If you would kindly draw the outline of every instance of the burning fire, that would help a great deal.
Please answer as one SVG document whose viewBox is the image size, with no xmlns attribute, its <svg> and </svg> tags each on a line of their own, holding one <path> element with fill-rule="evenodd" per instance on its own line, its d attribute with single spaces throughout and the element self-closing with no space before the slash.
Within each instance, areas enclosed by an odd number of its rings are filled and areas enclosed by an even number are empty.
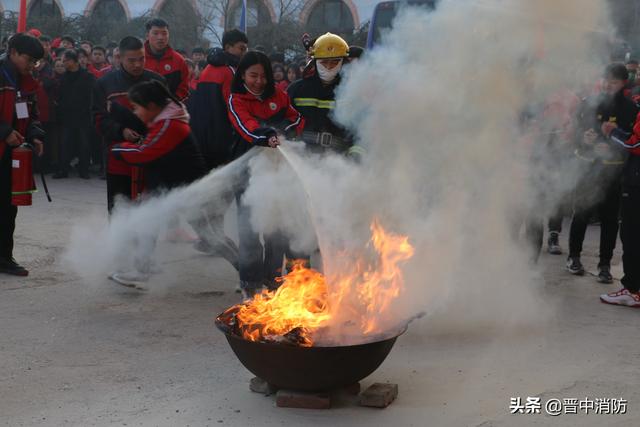
<svg viewBox="0 0 640 427">
<path fill-rule="evenodd" d="M 373 248 L 376 256 L 370 261 L 361 256 L 334 277 L 327 278 L 320 272 L 304 267 L 303 262 L 295 262 L 291 272 L 279 279 L 282 283 L 276 291 L 264 291 L 248 301 L 230 308 L 217 319 L 233 329 L 235 333 L 250 341 L 283 341 L 302 346 L 314 346 L 316 335 L 323 330 L 337 324 L 347 324 L 359 334 L 365 336 L 385 332 L 381 323 L 393 300 L 399 296 L 403 289 L 403 275 L 399 265 L 413 256 L 414 250 L 406 237 L 387 232 L 375 219 L 370 227 L 372 234 L 369 246 Z"/>
</svg>

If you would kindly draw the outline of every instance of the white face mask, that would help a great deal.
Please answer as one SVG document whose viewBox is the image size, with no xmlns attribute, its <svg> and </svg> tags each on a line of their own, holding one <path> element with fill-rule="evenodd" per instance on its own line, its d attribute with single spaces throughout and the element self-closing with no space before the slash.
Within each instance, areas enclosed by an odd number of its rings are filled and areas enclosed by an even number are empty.
<svg viewBox="0 0 640 427">
<path fill-rule="evenodd" d="M 316 69 L 321 80 L 326 83 L 329 83 L 333 81 L 341 70 L 342 66 L 342 60 L 337 66 L 330 70 L 322 65 L 319 61 L 316 61 Z"/>
</svg>

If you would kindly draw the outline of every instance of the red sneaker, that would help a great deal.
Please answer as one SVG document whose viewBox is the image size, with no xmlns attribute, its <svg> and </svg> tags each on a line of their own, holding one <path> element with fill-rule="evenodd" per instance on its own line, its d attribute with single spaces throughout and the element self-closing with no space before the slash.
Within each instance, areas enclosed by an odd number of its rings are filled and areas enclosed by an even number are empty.
<svg viewBox="0 0 640 427">
<path fill-rule="evenodd" d="M 619 305 L 637 308 L 640 308 L 640 294 L 631 292 L 625 288 L 619 290 L 619 291 L 601 295 L 600 298 L 601 301 L 608 304 Z"/>
</svg>

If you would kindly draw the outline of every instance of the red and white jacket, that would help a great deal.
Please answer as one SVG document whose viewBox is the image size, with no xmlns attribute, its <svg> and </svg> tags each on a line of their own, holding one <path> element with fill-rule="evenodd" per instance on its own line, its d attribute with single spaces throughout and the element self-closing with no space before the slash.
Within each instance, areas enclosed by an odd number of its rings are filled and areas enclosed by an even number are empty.
<svg viewBox="0 0 640 427">
<path fill-rule="evenodd" d="M 304 120 L 299 112 L 294 109 L 287 94 L 276 88 L 272 96 L 264 100 L 248 92 L 240 93 L 232 92 L 228 101 L 229 118 L 239 136 L 245 143 L 245 149 L 240 151 L 244 152 L 253 145 L 266 145 L 269 138 L 277 134 L 277 130 L 287 133 L 294 130 L 298 136 L 304 128 Z"/>
<path fill-rule="evenodd" d="M 167 47 L 161 56 L 152 53 L 148 40 L 145 44 L 145 68 L 164 77 L 169 88 L 172 93 L 181 100 L 186 99 L 189 95 L 189 70 L 183 57 L 178 52 L 174 51 L 171 47 Z"/>
<path fill-rule="evenodd" d="M 115 144 L 111 150 L 116 157 L 131 165 L 144 166 L 145 189 L 149 191 L 159 188 L 167 189 L 190 183 L 201 177 L 205 174 L 204 159 L 191 134 L 189 123 L 189 116 L 184 106 L 170 101 L 160 114 L 148 126 L 148 131 L 143 141 L 139 143 L 126 142 Z"/>
<path fill-rule="evenodd" d="M 87 71 L 94 75 L 95 78 L 98 79 L 102 77 L 108 73 L 109 72 L 113 70 L 113 68 L 111 65 L 107 64 L 100 68 L 96 68 L 93 64 L 89 64 L 87 67 Z"/>
</svg>

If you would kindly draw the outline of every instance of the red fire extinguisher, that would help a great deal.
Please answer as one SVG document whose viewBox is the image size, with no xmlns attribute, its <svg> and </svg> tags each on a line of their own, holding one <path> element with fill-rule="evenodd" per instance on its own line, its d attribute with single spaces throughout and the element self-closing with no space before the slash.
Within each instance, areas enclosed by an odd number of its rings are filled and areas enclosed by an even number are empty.
<svg viewBox="0 0 640 427">
<path fill-rule="evenodd" d="M 37 191 L 33 174 L 33 150 L 26 144 L 17 147 L 12 150 L 12 205 L 17 206 L 28 206 L 32 205 L 32 194 Z"/>
</svg>

